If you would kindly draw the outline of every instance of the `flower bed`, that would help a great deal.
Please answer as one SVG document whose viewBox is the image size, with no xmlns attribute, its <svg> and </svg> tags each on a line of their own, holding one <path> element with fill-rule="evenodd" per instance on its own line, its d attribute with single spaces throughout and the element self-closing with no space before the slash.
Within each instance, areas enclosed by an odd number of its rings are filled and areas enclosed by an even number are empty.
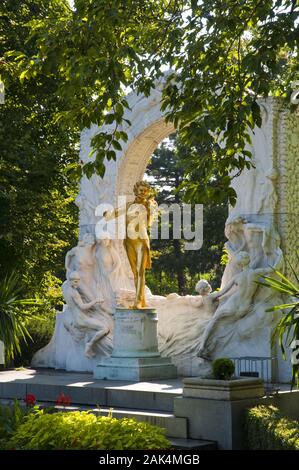
<svg viewBox="0 0 299 470">
<path fill-rule="evenodd" d="M 60 394 L 57 400 L 57 406 L 43 409 L 35 405 L 37 399 L 32 395 L 27 395 L 24 401 L 27 406 L 22 406 L 16 399 L 12 406 L 0 406 L 0 449 L 29 450 L 84 449 L 107 450 L 124 450 L 167 449 L 171 446 L 165 435 L 165 430 L 153 425 L 127 418 L 117 419 L 112 417 L 113 409 L 110 416 L 97 416 L 87 411 L 59 411 L 57 407 L 61 405 L 65 406 L 70 404 L 70 397 Z"/>
</svg>

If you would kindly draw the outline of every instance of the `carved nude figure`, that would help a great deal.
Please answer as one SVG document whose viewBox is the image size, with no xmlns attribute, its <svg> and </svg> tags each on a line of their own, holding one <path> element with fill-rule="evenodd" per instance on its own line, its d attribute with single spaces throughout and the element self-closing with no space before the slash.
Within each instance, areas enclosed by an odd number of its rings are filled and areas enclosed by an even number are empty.
<svg viewBox="0 0 299 470">
<path fill-rule="evenodd" d="M 236 256 L 236 262 L 241 271 L 233 277 L 226 287 L 215 293 L 219 299 L 235 287 L 235 291 L 219 306 L 204 332 L 201 342 L 200 350 L 197 355 L 206 359 L 214 348 L 217 341 L 217 327 L 222 323 L 228 320 L 232 323 L 246 315 L 252 306 L 253 297 L 258 288 L 258 284 L 256 282 L 260 276 L 271 272 L 272 268 L 265 268 L 253 269 L 249 267 L 250 261 L 250 256 L 247 252 L 241 251 Z"/>
<path fill-rule="evenodd" d="M 178 305 L 183 305 L 203 309 L 205 313 L 212 314 L 216 311 L 217 305 L 215 301 L 217 298 L 218 292 L 211 294 L 212 288 L 208 281 L 204 279 L 200 279 L 197 283 L 195 287 L 196 292 L 200 295 L 187 295 L 181 296 L 176 293 L 167 294 L 166 298 L 161 298 L 169 302 L 174 302 Z"/>
<path fill-rule="evenodd" d="M 228 220 L 225 227 L 225 235 L 228 240 L 225 244 L 225 248 L 228 254 L 228 263 L 225 268 L 223 275 L 221 285 L 222 289 L 238 271 L 238 268 L 236 264 L 235 259 L 236 254 L 245 249 L 246 240 L 244 234 L 244 224 L 246 223 L 246 219 L 240 216 L 238 216 Z"/>
<path fill-rule="evenodd" d="M 190 300 L 191 304 L 199 308 L 203 308 L 205 312 L 212 315 L 215 311 L 218 305 L 216 302 L 219 296 L 219 292 L 215 292 L 211 294 L 212 288 L 208 281 L 204 279 L 200 279 L 196 284 L 195 289 L 199 295 L 197 296 L 191 296 Z"/>
<path fill-rule="evenodd" d="M 244 229 L 244 231 L 247 244 L 247 249 L 250 254 L 250 267 L 254 269 L 260 267 L 267 265 L 267 261 L 264 253 L 263 246 L 263 241 L 265 234 L 266 227 L 260 224 L 246 223 Z"/>
<path fill-rule="evenodd" d="M 74 271 L 69 275 L 69 279 L 63 283 L 62 289 L 67 305 L 72 313 L 72 319 L 70 323 L 65 323 L 65 327 L 76 340 L 82 340 L 82 337 L 87 339 L 85 346 L 85 356 L 90 357 L 96 355 L 95 346 L 106 337 L 106 343 L 104 346 L 107 350 L 107 354 L 111 346 L 111 339 L 106 336 L 111 332 L 111 322 L 108 315 L 101 314 L 96 310 L 97 305 L 102 303 L 103 299 L 99 298 L 86 303 L 84 303 L 78 290 L 80 283 L 80 276 L 78 272 Z"/>
<path fill-rule="evenodd" d="M 101 293 L 104 301 L 101 307 L 112 314 L 115 306 L 115 298 L 122 275 L 122 269 L 120 257 L 110 238 L 108 236 L 97 239 L 96 255 L 97 267 L 96 277 L 97 281 L 97 291 Z"/>
<path fill-rule="evenodd" d="M 67 280 L 71 272 L 75 271 L 79 273 L 80 279 L 80 291 L 86 300 L 91 300 L 97 295 L 95 277 L 94 275 L 95 271 L 95 239 L 94 235 L 88 233 L 83 236 L 83 239 L 79 241 L 77 246 L 73 248 L 67 253 L 65 261 L 66 273 Z"/>
</svg>

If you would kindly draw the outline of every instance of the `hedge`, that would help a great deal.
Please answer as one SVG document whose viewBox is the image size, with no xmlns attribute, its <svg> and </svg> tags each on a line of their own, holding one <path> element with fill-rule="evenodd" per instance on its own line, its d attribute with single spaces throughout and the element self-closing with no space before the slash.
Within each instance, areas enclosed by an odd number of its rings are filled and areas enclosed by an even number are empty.
<svg viewBox="0 0 299 470">
<path fill-rule="evenodd" d="M 247 447 L 253 450 L 299 450 L 299 422 L 294 420 L 289 419 L 281 415 L 277 407 L 261 405 L 248 410 L 246 414 L 246 425 Z"/>
<path fill-rule="evenodd" d="M 89 412 L 84 412 L 76 411 L 74 412 L 60 412 L 52 414 L 40 412 L 37 414 L 32 413 L 25 417 L 24 421 L 16 430 L 6 446 L 10 449 L 25 450 L 86 449 L 113 450 L 123 450 L 166 449 L 170 448 L 170 443 L 166 438 L 164 429 L 149 424 L 126 418 L 118 419 L 112 417 L 96 416 Z"/>
</svg>

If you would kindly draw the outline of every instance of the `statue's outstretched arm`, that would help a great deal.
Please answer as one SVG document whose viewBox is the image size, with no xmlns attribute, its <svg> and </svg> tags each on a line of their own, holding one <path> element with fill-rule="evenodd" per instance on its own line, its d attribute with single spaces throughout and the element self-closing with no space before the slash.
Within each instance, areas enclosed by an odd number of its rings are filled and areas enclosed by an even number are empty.
<svg viewBox="0 0 299 470">
<path fill-rule="evenodd" d="M 216 299 L 226 294 L 235 284 L 235 279 L 233 278 L 224 288 L 218 291 L 212 293 L 209 295 L 215 299 Z"/>
<path fill-rule="evenodd" d="M 65 267 L 67 271 L 70 267 L 72 258 L 74 257 L 75 253 L 74 254 L 74 249 L 71 249 L 71 250 L 67 252 L 65 260 Z"/>
<path fill-rule="evenodd" d="M 259 268 L 255 269 L 254 272 L 257 275 L 264 275 L 273 274 L 275 269 L 277 268 L 270 266 L 269 267 Z"/>
<path fill-rule="evenodd" d="M 122 207 L 120 208 L 116 208 L 109 211 L 104 212 L 104 214 L 103 215 L 106 221 L 112 220 L 126 213 L 126 207 Z"/>
</svg>

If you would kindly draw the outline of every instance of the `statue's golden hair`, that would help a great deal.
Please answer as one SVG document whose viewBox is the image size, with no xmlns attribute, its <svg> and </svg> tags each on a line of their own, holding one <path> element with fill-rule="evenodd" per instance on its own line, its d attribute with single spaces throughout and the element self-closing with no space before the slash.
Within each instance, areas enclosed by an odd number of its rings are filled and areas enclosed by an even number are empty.
<svg viewBox="0 0 299 470">
<path fill-rule="evenodd" d="M 135 183 L 133 190 L 135 195 L 136 195 L 139 188 L 139 187 L 143 187 L 142 186 L 146 188 L 150 191 L 152 191 L 152 189 L 149 183 L 145 181 L 139 181 Z"/>
</svg>

